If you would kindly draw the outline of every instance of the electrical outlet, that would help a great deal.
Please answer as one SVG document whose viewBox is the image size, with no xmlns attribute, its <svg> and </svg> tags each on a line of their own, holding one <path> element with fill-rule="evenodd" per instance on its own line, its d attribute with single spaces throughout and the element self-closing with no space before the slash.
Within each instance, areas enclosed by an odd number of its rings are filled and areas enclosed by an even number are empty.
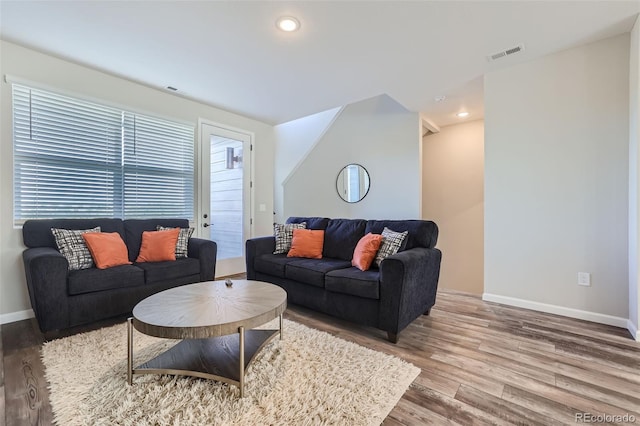
<svg viewBox="0 0 640 426">
<path fill-rule="evenodd" d="M 578 285 L 583 286 L 591 286 L 591 274 L 587 272 L 578 272 Z"/>
</svg>

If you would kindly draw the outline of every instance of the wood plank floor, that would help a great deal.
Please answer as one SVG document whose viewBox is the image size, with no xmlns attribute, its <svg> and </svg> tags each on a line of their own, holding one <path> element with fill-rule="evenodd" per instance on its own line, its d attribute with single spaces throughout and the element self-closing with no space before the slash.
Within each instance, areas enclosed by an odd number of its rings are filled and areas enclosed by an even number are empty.
<svg viewBox="0 0 640 426">
<path fill-rule="evenodd" d="M 385 425 L 511 424 L 530 425 L 576 424 L 577 417 L 587 412 L 593 415 L 634 416 L 636 424 L 640 424 L 640 343 L 633 341 L 627 330 L 485 302 L 476 296 L 452 291 L 441 291 L 431 315 L 420 317 L 401 333 L 398 344 L 390 344 L 382 331 L 345 322 L 299 307 L 289 306 L 285 317 L 368 347 L 400 357 L 421 368 L 422 372 L 384 422 Z M 52 425 L 52 415 L 44 372 L 39 353 L 44 337 L 37 329 L 36 320 L 26 320 L 1 326 L 0 353 L 0 425 Z M 628 418 L 606 418 L 603 423 L 624 423 Z M 112 321 L 100 325 L 111 325 Z"/>
</svg>

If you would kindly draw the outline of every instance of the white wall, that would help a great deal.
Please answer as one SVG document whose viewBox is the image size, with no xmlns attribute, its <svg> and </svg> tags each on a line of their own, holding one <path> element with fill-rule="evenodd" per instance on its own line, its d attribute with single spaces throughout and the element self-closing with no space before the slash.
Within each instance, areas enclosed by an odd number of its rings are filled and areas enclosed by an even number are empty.
<svg viewBox="0 0 640 426">
<path fill-rule="evenodd" d="M 440 132 L 426 136 L 423 141 L 423 183 L 422 188 L 423 217 L 436 222 L 440 230 L 437 246 L 443 251 L 439 287 L 477 294 L 483 293 L 484 267 L 484 123 L 481 119 L 441 128 Z"/>
<path fill-rule="evenodd" d="M 375 219 L 419 219 L 421 206 L 420 178 L 421 174 L 420 165 L 421 124 L 417 113 L 410 112 L 385 94 L 346 106 L 311 151 L 284 183 L 284 218 L 291 216 L 315 216 Z M 338 195 L 336 189 L 336 179 L 341 169 L 349 163 L 358 163 L 369 171 L 371 182 L 370 191 L 363 200 L 357 203 L 346 203 Z"/>
<path fill-rule="evenodd" d="M 640 262 L 638 246 L 640 240 L 639 231 L 640 216 L 638 206 L 638 202 L 640 198 L 639 184 L 640 153 L 639 149 L 640 141 L 640 110 L 639 106 L 640 102 L 640 16 L 636 21 L 630 36 L 629 98 L 629 323 L 628 327 L 631 333 L 635 336 L 636 340 L 640 340 L 640 291 L 640 280 L 638 266 Z"/>
<path fill-rule="evenodd" d="M 335 108 L 275 126 L 274 179 L 274 207 L 275 211 L 274 222 L 282 223 L 287 219 L 284 215 L 284 202 L 283 185 L 289 176 L 304 159 L 313 148 L 320 140 L 342 109 L 341 107 Z"/>
<path fill-rule="evenodd" d="M 625 34 L 595 43 L 571 49 L 530 62 L 487 74 L 485 82 L 485 299 L 625 326 L 628 318 L 628 233 L 629 35 Z M 577 285 L 578 271 L 591 272 L 592 287 L 582 287 Z"/>
<path fill-rule="evenodd" d="M 254 235 L 270 234 L 272 227 L 273 195 L 273 127 L 269 125 L 120 78 L 47 55 L 8 42 L 0 41 L 0 69 L 2 76 L 9 75 L 44 85 L 53 89 L 94 99 L 98 99 L 150 114 L 191 122 L 196 126 L 199 118 L 205 119 L 254 133 L 254 205 L 266 204 L 266 211 L 261 212 L 254 209 Z M 0 196 L 3 201 L 0 205 L 0 323 L 23 318 L 30 306 L 27 293 L 21 256 L 23 248 L 21 230 L 13 227 L 12 212 L 12 133 L 11 86 L 3 81 L 0 85 Z"/>
</svg>

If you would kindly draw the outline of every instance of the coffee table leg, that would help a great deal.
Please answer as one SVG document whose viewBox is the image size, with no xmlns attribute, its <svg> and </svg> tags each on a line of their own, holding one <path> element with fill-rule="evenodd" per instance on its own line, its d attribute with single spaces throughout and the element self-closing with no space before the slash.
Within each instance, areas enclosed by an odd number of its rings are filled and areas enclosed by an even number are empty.
<svg viewBox="0 0 640 426">
<path fill-rule="evenodd" d="M 127 371 L 127 375 L 128 385 L 132 385 L 133 360 L 133 333 L 132 318 L 128 318 L 127 322 L 128 338 L 128 354 Z"/>
<path fill-rule="evenodd" d="M 239 380 L 240 398 L 244 398 L 244 363 L 245 341 L 245 330 L 243 326 L 240 326 L 238 330 L 239 332 Z"/>
<path fill-rule="evenodd" d="M 282 332 L 283 328 L 283 316 L 281 313 L 279 316 L 279 322 L 280 336 L 280 340 L 284 339 L 283 338 Z"/>
</svg>

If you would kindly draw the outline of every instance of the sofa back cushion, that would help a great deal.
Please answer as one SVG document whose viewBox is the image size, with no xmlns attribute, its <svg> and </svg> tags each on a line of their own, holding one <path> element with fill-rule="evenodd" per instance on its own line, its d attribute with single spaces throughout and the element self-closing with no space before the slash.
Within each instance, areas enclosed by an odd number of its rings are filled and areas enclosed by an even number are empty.
<svg viewBox="0 0 640 426">
<path fill-rule="evenodd" d="M 296 224 L 306 222 L 306 229 L 317 230 L 326 230 L 328 224 L 330 220 L 329 218 L 317 217 L 289 217 L 286 222 L 288 224 Z"/>
<path fill-rule="evenodd" d="M 438 227 L 434 222 L 421 220 L 369 220 L 366 225 L 365 233 L 381 234 L 385 227 L 397 232 L 401 232 L 408 231 L 408 235 L 400 249 L 400 251 L 419 247 L 432 248 L 436 246 L 438 235 Z"/>
<path fill-rule="evenodd" d="M 354 251 L 356 246 L 359 241 L 365 234 L 366 221 L 359 219 L 330 219 L 325 232 L 325 238 L 323 250 L 323 257 L 326 257 L 351 261 L 353 257 Z"/>
<path fill-rule="evenodd" d="M 89 229 L 99 227 L 102 232 L 118 232 L 124 240 L 125 235 L 123 223 L 122 219 L 100 218 L 94 219 L 47 219 L 27 220 L 23 225 L 22 231 L 24 244 L 29 248 L 40 247 L 49 247 L 58 249 L 51 228 L 78 230 Z"/>
<path fill-rule="evenodd" d="M 140 249 L 142 241 L 142 233 L 145 231 L 156 231 L 158 226 L 173 228 L 189 228 L 189 221 L 186 219 L 129 219 L 124 220 L 125 240 L 128 250 L 129 260 L 133 262 L 137 259 Z"/>
</svg>

